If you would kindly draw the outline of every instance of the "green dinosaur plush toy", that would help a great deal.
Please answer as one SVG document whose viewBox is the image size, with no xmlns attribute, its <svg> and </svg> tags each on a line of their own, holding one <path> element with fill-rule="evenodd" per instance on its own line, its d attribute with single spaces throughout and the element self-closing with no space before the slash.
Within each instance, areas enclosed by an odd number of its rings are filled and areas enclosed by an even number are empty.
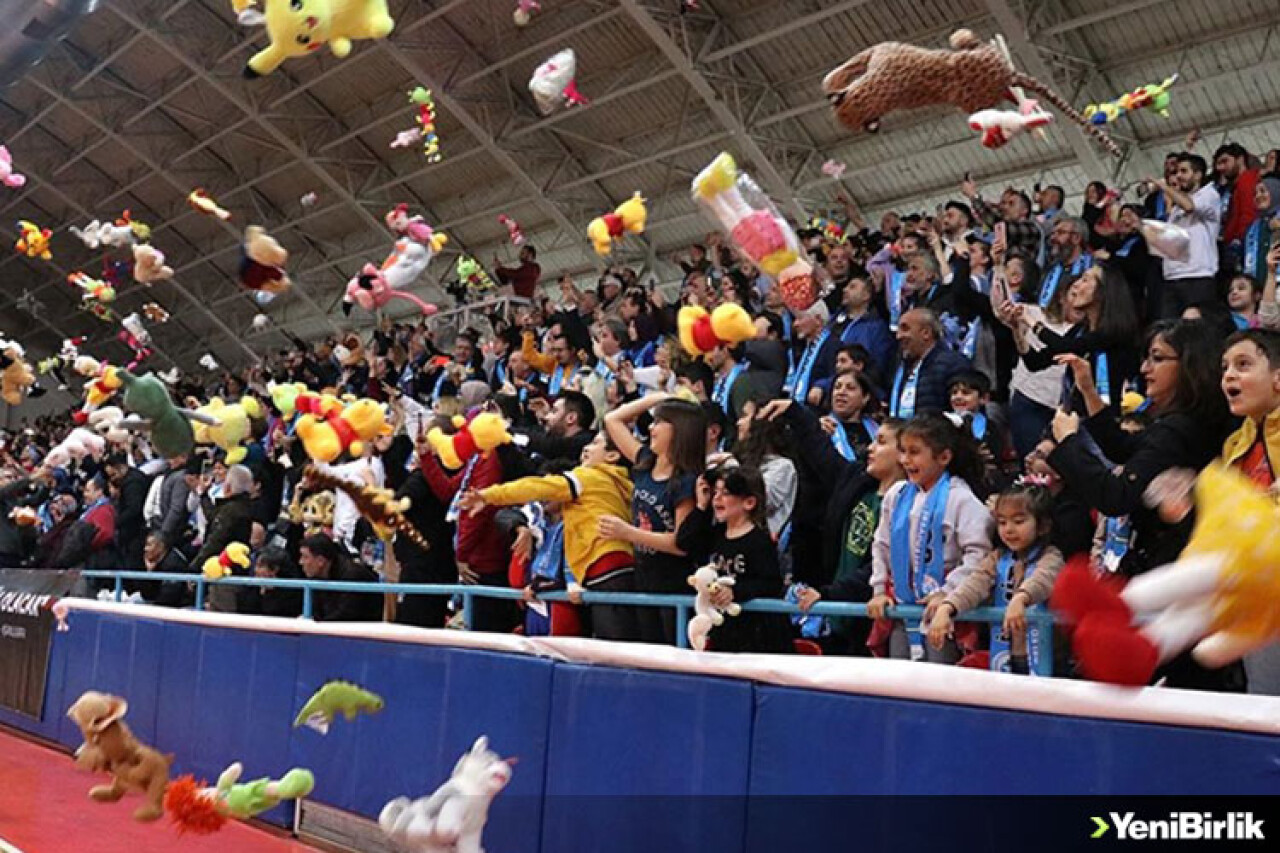
<svg viewBox="0 0 1280 853">
<path fill-rule="evenodd" d="M 120 422 L 123 428 L 149 432 L 152 446 L 160 457 L 169 458 L 189 454 L 194 445 L 194 435 L 190 420 L 217 425 L 219 421 L 202 413 L 194 412 L 175 406 L 164 383 L 152 374 L 136 375 L 124 368 L 107 368 L 102 380 L 103 386 L 113 391 L 123 388 L 123 406 L 138 417 Z"/>
<path fill-rule="evenodd" d="M 351 722 L 359 712 L 374 713 L 383 710 L 384 702 L 382 698 L 349 682 L 334 680 L 327 683 L 312 695 L 296 717 L 294 727 L 306 725 L 325 735 L 336 716 L 341 713 Z"/>
<path fill-rule="evenodd" d="M 165 807 L 181 833 L 209 834 L 218 830 L 231 818 L 246 819 L 259 815 L 286 800 L 295 800 L 309 795 L 314 788 L 314 777 L 310 771 L 300 768 L 291 769 L 279 781 L 264 777 L 247 783 L 239 783 L 244 767 L 237 761 L 224 770 L 214 787 L 205 787 L 192 776 L 185 775 L 171 783 L 165 795 Z"/>
</svg>

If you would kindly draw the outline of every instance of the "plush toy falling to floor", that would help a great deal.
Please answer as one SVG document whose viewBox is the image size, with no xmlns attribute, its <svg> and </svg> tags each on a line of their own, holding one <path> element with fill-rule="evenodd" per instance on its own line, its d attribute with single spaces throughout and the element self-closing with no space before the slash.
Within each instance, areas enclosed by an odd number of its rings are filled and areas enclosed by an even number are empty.
<svg viewBox="0 0 1280 853">
<path fill-rule="evenodd" d="M 1074 625 L 1073 648 L 1082 669 L 1091 679 L 1133 686 L 1148 685 L 1157 667 L 1190 648 L 1193 659 L 1204 666 L 1218 669 L 1280 638 L 1280 538 L 1274 535 L 1280 516 L 1275 501 L 1236 470 L 1213 465 L 1201 472 L 1194 485 L 1196 522 L 1191 539 L 1177 562 L 1142 574 L 1120 589 L 1084 566 L 1070 566 L 1057 581 L 1052 600 L 1054 610 Z M 1190 513 L 1191 502 L 1185 488 L 1166 489 L 1164 495 L 1153 494 L 1181 472 L 1165 472 L 1149 488 L 1163 520 L 1173 524 Z"/>
<path fill-rule="evenodd" d="M 347 681 L 335 680 L 327 683 L 314 693 L 299 712 L 294 722 L 295 728 L 305 725 L 323 734 L 327 734 L 330 726 L 339 713 L 350 722 L 361 712 L 373 714 L 381 711 L 385 704 L 380 696 Z"/>
<path fill-rule="evenodd" d="M 412 853 L 483 853 L 482 838 L 491 802 L 508 784 L 512 776 L 514 759 L 503 759 L 488 748 L 487 738 L 482 736 L 457 763 L 450 778 L 430 796 L 411 801 L 403 796 L 386 804 L 379 816 L 379 825 L 390 839 Z"/>
<path fill-rule="evenodd" d="M 238 783 L 244 768 L 237 761 L 225 769 L 214 787 L 207 787 L 190 775 L 181 776 L 169 785 L 164 798 L 164 804 L 180 834 L 188 832 L 199 835 L 210 834 L 221 829 L 228 819 L 246 819 L 254 817 L 288 800 L 297 800 L 309 795 L 314 788 L 314 775 L 304 768 L 293 768 L 277 781 L 266 777 L 245 783 Z"/>
<path fill-rule="evenodd" d="M 264 0 L 261 16 L 246 16 L 250 8 L 257 5 L 257 0 L 232 0 L 232 6 L 239 20 L 264 23 L 271 45 L 250 58 L 244 70 L 244 76 L 251 79 L 273 73 L 284 60 L 304 56 L 320 49 L 327 43 L 335 57 L 344 58 L 351 54 L 352 40 L 381 39 L 390 34 L 394 27 L 394 21 L 389 13 L 387 0 Z"/>
<path fill-rule="evenodd" d="M 169 769 L 172 758 L 139 743 L 123 720 L 129 705 L 123 698 L 90 690 L 80 696 L 66 713 L 81 730 L 85 741 L 76 753 L 76 765 L 82 769 L 110 773 L 113 777 L 112 784 L 98 786 L 90 790 L 90 797 L 99 802 L 117 802 L 129 791 L 142 791 L 147 801 L 133 813 L 137 821 L 153 821 L 163 816 L 163 799 L 169 779 Z"/>
</svg>

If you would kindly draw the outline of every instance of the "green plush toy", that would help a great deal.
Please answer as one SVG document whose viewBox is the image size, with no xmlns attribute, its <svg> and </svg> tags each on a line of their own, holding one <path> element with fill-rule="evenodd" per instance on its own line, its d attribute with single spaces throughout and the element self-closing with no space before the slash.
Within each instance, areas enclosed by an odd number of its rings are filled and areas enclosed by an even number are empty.
<svg viewBox="0 0 1280 853">
<path fill-rule="evenodd" d="M 123 406 L 138 417 L 121 421 L 121 426 L 127 429 L 149 432 L 151 443 L 157 454 L 166 459 L 190 453 L 194 445 L 194 435 L 190 420 L 219 425 L 218 419 L 175 406 L 164 383 L 152 374 L 136 375 L 124 368 L 107 368 L 102 380 L 103 385 L 113 391 L 123 388 Z"/>
<path fill-rule="evenodd" d="M 295 728 L 305 724 L 323 734 L 327 734 L 328 728 L 336 716 L 341 712 L 350 722 L 359 712 L 374 713 L 383 710 L 384 702 L 380 696 L 348 682 L 337 680 L 327 683 L 314 693 L 298 714 L 294 723 Z"/>
<path fill-rule="evenodd" d="M 287 800 L 295 800 L 309 795 L 314 788 L 314 776 L 310 771 L 300 768 L 291 769 L 279 781 L 264 777 L 247 783 L 239 783 L 244 767 L 236 761 L 220 774 L 216 787 L 204 787 L 190 775 L 183 776 L 171 783 L 165 795 L 165 808 L 181 833 L 209 834 L 218 830 L 231 818 L 245 819 L 257 816 Z"/>
</svg>

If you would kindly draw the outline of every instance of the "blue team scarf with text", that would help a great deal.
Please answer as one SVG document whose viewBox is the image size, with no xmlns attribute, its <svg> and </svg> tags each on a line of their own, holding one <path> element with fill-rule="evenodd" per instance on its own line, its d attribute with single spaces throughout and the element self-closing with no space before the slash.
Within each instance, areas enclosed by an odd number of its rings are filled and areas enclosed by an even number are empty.
<svg viewBox="0 0 1280 853">
<path fill-rule="evenodd" d="M 912 367 L 908 375 L 905 365 L 900 364 L 895 374 L 890 405 L 890 415 L 895 418 L 908 420 L 914 417 L 916 405 L 916 396 L 922 359 Z"/>
<path fill-rule="evenodd" d="M 719 405 L 727 415 L 731 412 L 731 392 L 734 385 L 748 366 L 744 363 L 738 363 L 724 376 L 716 379 L 712 393 L 712 401 Z"/>
<path fill-rule="evenodd" d="M 1006 548 L 1001 548 L 996 567 L 995 602 L 997 607 L 1007 607 L 1017 589 L 1014 583 L 1013 569 L 1017 556 Z M 1003 631 L 999 624 L 993 624 L 990 634 L 989 670 L 1000 672 L 1010 672 L 1011 637 Z M 1040 630 L 1037 625 L 1027 624 L 1027 645 L 1028 667 L 1031 674 L 1036 674 L 1039 662 Z M 1036 546 L 1030 551 L 1025 560 L 1023 582 L 1033 574 L 1043 553 L 1042 546 Z M 1042 604 L 1027 610 L 1043 610 Z"/>
<path fill-rule="evenodd" d="M 943 525 L 951 484 L 951 475 L 945 472 L 927 495 L 921 510 L 914 544 L 910 533 L 912 508 L 920 489 L 915 483 L 908 482 L 899 494 L 891 520 L 890 560 L 896 601 L 902 604 L 917 604 L 942 587 L 945 579 L 945 543 Z"/>
</svg>

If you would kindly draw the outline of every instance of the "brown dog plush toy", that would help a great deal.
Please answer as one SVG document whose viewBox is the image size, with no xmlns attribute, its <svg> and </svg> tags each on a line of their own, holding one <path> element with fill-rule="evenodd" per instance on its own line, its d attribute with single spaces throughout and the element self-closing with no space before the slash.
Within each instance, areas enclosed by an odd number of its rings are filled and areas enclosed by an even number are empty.
<svg viewBox="0 0 1280 853">
<path fill-rule="evenodd" d="M 929 49 L 897 42 L 882 42 L 857 54 L 825 77 L 823 88 L 839 121 L 853 131 L 877 131 L 882 118 L 891 112 L 948 103 L 970 113 L 997 106 L 1017 86 L 1038 94 L 1116 157 L 1122 152 L 1103 129 L 1091 124 L 1067 102 L 1041 81 L 1017 71 L 997 44 L 980 41 L 971 30 L 960 29 L 950 37 L 950 50 Z"/>
<path fill-rule="evenodd" d="M 82 769 L 109 772 L 113 777 L 112 784 L 93 787 L 89 793 L 91 798 L 100 802 L 117 802 L 128 790 L 142 791 L 147 801 L 134 812 L 134 820 L 153 821 L 163 816 L 163 799 L 169 780 L 169 769 L 172 758 L 139 743 L 123 720 L 129 705 L 123 698 L 88 690 L 68 709 L 68 715 L 80 729 L 86 742 L 76 752 L 76 764 Z"/>
</svg>

